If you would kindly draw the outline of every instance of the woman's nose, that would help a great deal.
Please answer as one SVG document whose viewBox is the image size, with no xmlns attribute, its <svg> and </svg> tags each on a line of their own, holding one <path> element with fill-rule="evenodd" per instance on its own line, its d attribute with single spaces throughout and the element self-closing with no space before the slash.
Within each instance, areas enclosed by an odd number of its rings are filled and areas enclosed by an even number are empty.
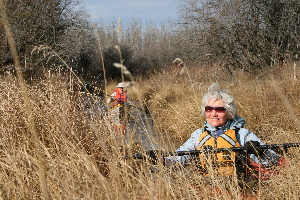
<svg viewBox="0 0 300 200">
<path fill-rule="evenodd" d="M 218 115 L 216 114 L 218 113 L 214 110 L 212 110 L 211 114 L 214 116 Z"/>
</svg>

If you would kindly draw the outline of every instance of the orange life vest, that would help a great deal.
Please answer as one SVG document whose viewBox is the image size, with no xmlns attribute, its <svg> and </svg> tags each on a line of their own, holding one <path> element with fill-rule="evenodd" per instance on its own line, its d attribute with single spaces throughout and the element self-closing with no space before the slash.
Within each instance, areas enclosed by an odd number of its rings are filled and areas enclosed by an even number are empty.
<svg viewBox="0 0 300 200">
<path fill-rule="evenodd" d="M 216 172 L 224 176 L 229 176 L 234 174 L 235 172 L 235 168 L 236 154 L 235 152 L 231 152 L 227 151 L 229 152 L 224 152 L 212 154 L 213 155 L 203 154 L 199 154 L 200 161 L 200 165 L 202 169 L 204 174 L 208 174 L 208 169 L 211 168 L 213 172 Z M 228 129 L 228 130 L 216 138 L 212 137 L 207 131 L 200 134 L 199 144 L 196 150 L 203 150 L 205 146 L 209 145 L 212 149 L 221 148 L 241 147 L 241 146 L 237 140 L 236 135 L 236 130 L 230 129 Z"/>
<path fill-rule="evenodd" d="M 127 98 L 126 91 L 122 93 L 119 93 L 121 92 L 117 89 L 114 90 L 114 91 L 116 95 L 115 94 L 115 99 L 116 97 L 117 101 L 115 101 L 114 105 L 120 104 L 124 104 L 125 101 L 126 103 Z"/>
</svg>

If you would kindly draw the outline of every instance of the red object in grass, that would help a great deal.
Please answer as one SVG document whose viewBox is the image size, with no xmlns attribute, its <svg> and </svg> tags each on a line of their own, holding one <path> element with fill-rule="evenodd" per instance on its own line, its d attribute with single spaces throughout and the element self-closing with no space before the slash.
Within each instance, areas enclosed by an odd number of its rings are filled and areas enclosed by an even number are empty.
<svg viewBox="0 0 300 200">
<path fill-rule="evenodd" d="M 259 164 L 253 161 L 250 162 L 250 167 L 251 167 L 253 171 L 254 169 L 256 173 L 253 174 L 256 176 L 256 177 L 266 181 L 270 179 L 273 176 L 278 175 L 281 168 L 287 166 L 287 159 L 283 158 L 280 158 L 278 162 L 278 165 L 273 168 L 267 168 L 262 165 Z"/>
</svg>

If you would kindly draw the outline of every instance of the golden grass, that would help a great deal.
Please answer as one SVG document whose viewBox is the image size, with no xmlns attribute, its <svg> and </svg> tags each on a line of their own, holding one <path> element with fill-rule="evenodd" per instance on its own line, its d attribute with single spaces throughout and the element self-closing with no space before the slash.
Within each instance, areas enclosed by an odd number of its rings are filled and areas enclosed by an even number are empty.
<svg viewBox="0 0 300 200">
<path fill-rule="evenodd" d="M 37 154 L 28 125 L 28 116 L 24 109 L 23 95 L 14 76 L 0 77 L 0 94 L 2 100 L 0 104 L 1 122 L 0 130 L 1 135 L 0 142 L 1 147 L 0 168 L 0 198 L 5 199 L 45 199 L 40 184 L 39 166 L 43 167 L 48 190 L 51 199 L 242 199 L 240 192 L 236 184 L 229 184 L 222 178 L 211 178 L 212 184 L 222 189 L 227 188 L 231 192 L 220 194 L 214 192 L 209 188 L 205 179 L 197 170 L 180 169 L 175 171 L 166 168 L 160 163 L 154 167 L 159 170 L 154 170 L 147 160 L 124 159 L 124 155 L 131 155 L 144 150 L 133 141 L 127 143 L 122 136 L 116 136 L 108 119 L 100 112 L 88 113 L 82 103 L 86 103 L 91 107 L 96 106 L 103 98 L 93 96 L 94 101 L 80 102 L 78 96 L 91 94 L 82 94 L 70 89 L 67 78 L 58 77 L 54 74 L 47 79 L 28 87 L 30 104 L 32 108 L 31 116 L 34 120 L 37 133 L 41 158 Z M 132 100 L 142 99 L 141 105 L 145 105 L 152 115 L 157 131 L 164 138 L 160 142 L 161 150 L 174 150 L 187 139 L 194 130 L 202 126 L 204 121 L 199 109 L 201 98 L 211 83 L 216 81 L 234 96 L 239 109 L 239 115 L 245 118 L 249 129 L 254 131 L 265 142 L 273 143 L 294 142 L 299 142 L 299 90 L 299 81 L 288 78 L 290 74 L 285 68 L 278 72 L 271 72 L 258 78 L 252 77 L 242 72 L 236 72 L 233 76 L 229 76 L 225 71 L 218 70 L 218 77 L 199 66 L 187 68 L 191 76 L 174 76 L 173 70 L 152 76 L 149 80 L 140 80 L 135 82 L 135 90 L 127 89 Z M 282 170 L 282 173 L 266 183 L 261 183 L 259 187 L 258 199 L 297 199 L 299 195 L 299 176 L 298 172 L 299 164 L 299 148 L 294 148 L 290 157 L 290 165 Z M 117 83 L 112 83 L 108 91 L 112 91 Z"/>
<path fill-rule="evenodd" d="M 156 124 L 162 131 L 173 135 L 174 137 L 181 138 L 185 141 L 193 130 L 203 125 L 204 119 L 201 115 L 199 106 L 200 107 L 202 95 L 206 92 L 209 85 L 213 82 L 217 82 L 231 94 L 235 97 L 235 101 L 238 107 L 238 114 L 246 119 L 247 127 L 261 137 L 266 141 L 276 142 L 279 138 L 284 139 L 288 142 L 295 140 L 291 138 L 299 133 L 299 98 L 300 94 L 298 89 L 300 81 L 291 79 L 287 66 L 280 71 L 270 70 L 269 73 L 259 76 L 250 76 L 246 73 L 238 72 L 231 76 L 222 70 L 218 69 L 218 76 L 215 78 L 214 69 L 202 69 L 198 67 L 192 67 L 189 69 L 192 76 L 192 81 L 183 76 L 172 79 L 172 71 L 160 74 L 140 84 L 140 92 L 144 99 L 144 103 L 151 111 L 156 121 L 160 123 Z"/>
<path fill-rule="evenodd" d="M 147 160 L 134 160 L 125 156 L 144 152 L 143 148 L 133 140 L 125 140 L 123 136 L 115 134 L 113 126 L 103 110 L 86 109 L 98 107 L 104 99 L 88 93 L 82 93 L 71 88 L 83 84 L 75 74 L 75 80 L 54 74 L 32 85 L 25 84 L 21 71 L 17 70 L 18 79 L 14 75 L 0 76 L 1 99 L 0 108 L 0 199 L 134 199 L 138 200 L 155 199 L 243 199 L 235 178 L 230 181 L 223 177 L 204 177 L 192 164 L 186 168 L 169 169 L 160 162 L 154 166 Z M 299 81 L 294 77 L 300 70 L 291 72 L 292 66 L 286 66 L 253 76 L 237 71 L 231 74 L 217 66 L 198 66 L 188 67 L 179 59 L 175 59 L 179 64 L 168 69 L 145 80 L 134 81 L 133 87 L 127 92 L 142 107 L 147 109 L 152 115 L 157 134 L 161 136 L 158 142 L 160 151 L 173 151 L 189 137 L 192 131 L 202 126 L 204 120 L 201 116 L 199 107 L 203 93 L 212 82 L 217 82 L 235 96 L 239 111 L 239 115 L 246 118 L 248 128 L 256 133 L 265 143 L 299 142 Z M 294 148 L 288 156 L 289 166 L 282 169 L 280 174 L 268 181 L 259 183 L 257 196 L 261 199 L 299 199 L 299 148 Z M 13 39 L 5 12 L 3 1 L 0 1 L 3 20 L 8 36 L 10 46 L 17 69 L 21 69 Z M 57 53 L 46 47 L 40 47 L 34 50 L 47 50 L 60 59 L 66 68 L 71 69 L 60 57 Z M 117 83 L 112 83 L 106 87 L 104 91 L 113 91 Z M 134 79 L 124 66 L 117 64 L 131 79 Z M 209 187 L 215 186 L 222 190 L 222 194 Z M 127 130 L 130 138 L 134 136 L 133 130 Z"/>
</svg>

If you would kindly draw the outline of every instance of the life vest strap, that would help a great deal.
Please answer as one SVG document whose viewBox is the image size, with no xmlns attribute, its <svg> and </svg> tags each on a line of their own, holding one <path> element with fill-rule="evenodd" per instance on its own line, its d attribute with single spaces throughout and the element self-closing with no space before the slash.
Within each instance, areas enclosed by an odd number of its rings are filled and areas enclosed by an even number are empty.
<svg viewBox="0 0 300 200">
<path fill-rule="evenodd" d="M 233 147 L 237 146 L 236 145 L 236 141 L 234 141 L 231 137 L 226 134 L 223 134 L 218 137 L 221 137 L 226 141 Z"/>
<path fill-rule="evenodd" d="M 200 141 L 199 146 L 202 147 L 204 143 L 205 144 L 210 138 L 213 138 L 209 135 L 207 135 Z"/>
</svg>

